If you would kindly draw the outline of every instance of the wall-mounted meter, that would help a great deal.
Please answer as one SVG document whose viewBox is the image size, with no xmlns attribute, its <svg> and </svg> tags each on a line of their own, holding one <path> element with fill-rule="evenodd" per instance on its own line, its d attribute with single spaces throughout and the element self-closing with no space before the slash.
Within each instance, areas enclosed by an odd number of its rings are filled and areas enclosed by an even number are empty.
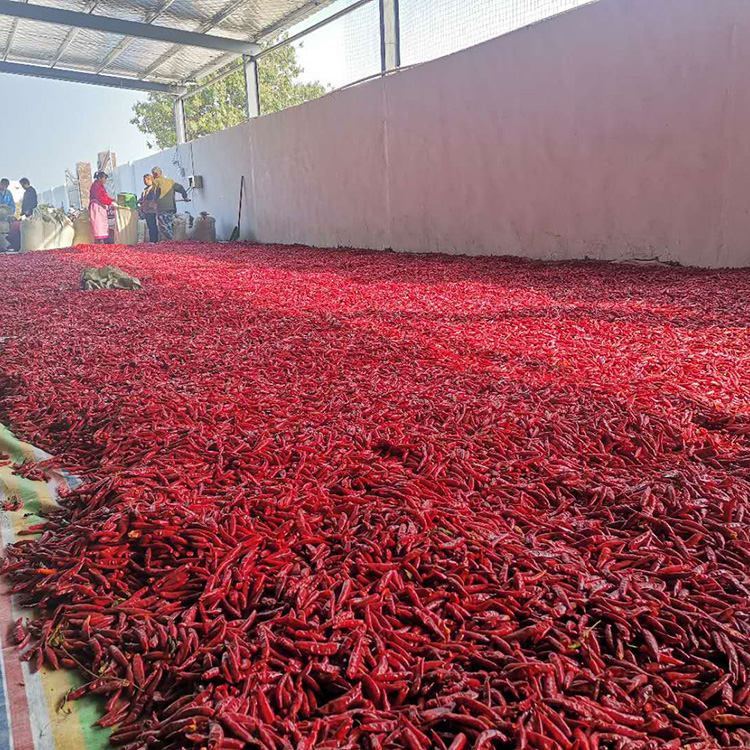
<svg viewBox="0 0 750 750">
<path fill-rule="evenodd" d="M 198 190 L 203 189 L 203 177 L 198 175 L 192 175 L 188 179 L 189 188 Z"/>
</svg>

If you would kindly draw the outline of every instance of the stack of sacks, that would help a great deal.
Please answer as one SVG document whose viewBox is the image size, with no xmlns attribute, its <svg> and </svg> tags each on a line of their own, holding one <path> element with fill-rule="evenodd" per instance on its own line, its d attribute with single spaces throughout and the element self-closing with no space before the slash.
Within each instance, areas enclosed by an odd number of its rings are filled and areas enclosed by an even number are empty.
<svg viewBox="0 0 750 750">
<path fill-rule="evenodd" d="M 0 205 L 0 252 L 6 251 L 10 246 L 8 239 L 8 234 L 10 233 L 11 223 L 13 219 L 13 214 L 9 206 L 5 205 Z"/>
<path fill-rule="evenodd" d="M 31 251 L 56 249 L 72 247 L 75 240 L 75 229 L 73 223 L 63 210 L 46 205 L 39 205 L 34 210 L 31 217 L 21 222 L 21 250 L 25 252 Z"/>
</svg>

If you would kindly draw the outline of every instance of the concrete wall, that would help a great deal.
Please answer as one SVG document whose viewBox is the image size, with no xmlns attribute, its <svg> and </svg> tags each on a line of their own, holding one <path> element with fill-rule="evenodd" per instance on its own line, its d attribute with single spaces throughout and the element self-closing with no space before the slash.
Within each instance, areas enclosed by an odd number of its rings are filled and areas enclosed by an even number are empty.
<svg viewBox="0 0 750 750">
<path fill-rule="evenodd" d="M 385 107 L 382 82 L 377 81 L 331 95 L 296 108 L 262 118 L 251 123 L 250 131 L 253 181 L 254 227 L 255 239 L 264 242 L 300 243 L 323 246 L 351 246 L 381 249 L 391 246 L 387 177 L 388 173 Z M 409 168 L 408 162 L 395 168 Z"/>
<path fill-rule="evenodd" d="M 613 258 L 657 256 L 690 264 L 750 263 L 750 252 L 740 244 L 728 249 L 720 237 L 730 98 L 750 93 L 747 83 L 729 88 L 743 74 L 733 53 L 737 46 L 749 47 L 750 4 L 744 0 L 606 0 L 386 81 L 390 164 L 408 164 L 410 168 L 390 170 L 392 245 L 407 250 L 439 249 L 447 252 L 508 253 L 538 258 Z M 734 215 L 730 223 L 750 228 L 746 212 Z"/>
<path fill-rule="evenodd" d="M 218 218 L 220 236 L 226 237 L 234 224 L 239 174 L 249 178 L 244 235 L 257 241 L 478 254 L 514 254 L 543 259 L 656 257 L 700 266 L 750 266 L 750 32 L 750 2 L 743 0 L 601 0 L 572 12 L 441 59 L 235 128 L 124 168 L 138 175 L 157 162 L 177 178 L 175 161 L 205 179 L 205 190 L 196 194 L 193 211 L 208 210 Z"/>
</svg>

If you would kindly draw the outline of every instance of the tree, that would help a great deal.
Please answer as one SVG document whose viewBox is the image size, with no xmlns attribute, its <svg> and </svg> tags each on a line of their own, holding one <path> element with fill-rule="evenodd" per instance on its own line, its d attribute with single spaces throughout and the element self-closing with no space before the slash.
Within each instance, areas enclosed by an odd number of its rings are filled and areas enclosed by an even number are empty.
<svg viewBox="0 0 750 750">
<path fill-rule="evenodd" d="M 245 81 L 243 69 L 239 69 L 207 89 L 185 100 L 185 109 L 188 137 L 192 139 L 222 130 L 239 124 L 247 118 Z M 263 57 L 258 66 L 259 89 L 262 114 L 269 114 L 320 97 L 328 89 L 319 83 L 301 83 L 296 80 L 304 71 L 298 60 L 295 47 L 289 43 Z M 130 122 L 147 135 L 149 148 L 165 149 L 176 145 L 172 97 L 161 94 L 149 94 L 147 100 L 135 104 L 133 108 L 134 116 Z"/>
</svg>

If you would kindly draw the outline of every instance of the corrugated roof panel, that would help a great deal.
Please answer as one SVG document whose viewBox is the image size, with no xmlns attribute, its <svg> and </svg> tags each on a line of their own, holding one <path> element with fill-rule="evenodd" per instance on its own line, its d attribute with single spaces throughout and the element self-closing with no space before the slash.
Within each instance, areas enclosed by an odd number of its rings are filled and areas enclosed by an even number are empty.
<svg viewBox="0 0 750 750">
<path fill-rule="evenodd" d="M 241 31 L 245 33 L 246 38 L 254 38 L 263 30 L 264 26 L 265 13 L 261 12 L 258 0 L 249 0 L 234 11 L 227 18 L 220 21 L 215 28 L 217 33 L 222 34 L 229 34 L 233 32 Z M 202 3 L 205 0 L 197 0 Z"/>
<path fill-rule="evenodd" d="M 152 74 L 173 79 L 184 80 L 190 78 L 195 71 L 211 63 L 222 56 L 221 52 L 217 53 L 209 50 L 186 49 L 177 47 L 175 53 L 169 56 L 158 68 L 154 70 Z"/>
<path fill-rule="evenodd" d="M 57 67 L 64 67 L 69 64 L 84 64 L 95 68 L 104 61 L 109 53 L 113 50 L 122 39 L 122 36 L 85 29 L 78 29 L 69 44 Z"/>
<path fill-rule="evenodd" d="M 0 16 L 0 60 L 2 60 L 6 50 L 8 38 L 13 27 L 13 19 Z"/>
<path fill-rule="evenodd" d="M 148 11 L 131 2 L 127 4 L 108 2 L 109 3 L 98 2 L 93 13 L 99 15 L 137 22 L 146 22 Z"/>
<path fill-rule="evenodd" d="M 100 15 L 125 18 L 129 20 L 140 21 L 142 22 L 152 15 L 163 5 L 163 1 L 151 0 L 128 0 L 127 5 L 117 0 L 100 0 L 97 4 L 95 12 Z"/>
<path fill-rule="evenodd" d="M 41 60 L 52 60 L 57 49 L 64 39 L 69 27 L 61 26 L 55 26 L 25 19 L 19 19 L 9 54 L 9 59 L 15 59 L 20 56 Z"/>
<path fill-rule="evenodd" d="M 257 14 L 257 22 L 259 26 L 258 33 L 266 36 L 269 32 L 278 33 L 284 31 L 292 26 L 305 20 L 317 12 L 332 4 L 336 0 L 314 0 L 306 2 L 300 2 L 300 0 L 276 0 L 272 3 L 266 3 L 261 0 L 256 0 L 263 11 Z M 273 12 L 269 12 L 269 6 L 273 5 Z M 236 20 L 241 20 L 241 14 Z"/>
<path fill-rule="evenodd" d="M 204 9 L 196 5 L 195 0 L 174 0 L 160 17 L 159 22 L 170 27 L 174 24 L 180 24 L 179 28 L 189 28 L 192 30 L 197 30 L 211 19 L 215 12 L 214 8 L 222 6 L 226 4 L 226 0 L 213 0 L 213 2 L 209 7 Z"/>
<path fill-rule="evenodd" d="M 19 20 L 8 59 L 49 66 L 55 61 L 64 43 L 64 52 L 57 64 L 58 68 L 81 68 L 97 70 L 107 60 L 108 64 L 102 72 L 112 74 L 121 73 L 158 80 L 192 80 L 197 72 L 228 57 L 222 53 L 200 48 L 182 46 L 81 29 L 71 34 L 71 27 L 59 26 L 24 19 Z M 155 25 L 239 39 L 253 40 L 270 29 L 284 29 L 329 4 L 332 0 L 176 0 L 131 0 L 126 4 L 118 0 L 33 0 L 34 4 L 141 22 L 150 21 Z M 4 56 L 10 32 L 17 21 L 0 16 L 0 60 Z"/>
<path fill-rule="evenodd" d="M 49 7 L 58 8 L 66 10 L 82 12 L 88 12 L 94 0 L 48 0 L 47 2 L 41 3 L 34 3 L 48 6 Z"/>
<path fill-rule="evenodd" d="M 123 51 L 112 63 L 108 70 L 126 71 L 131 75 L 137 74 L 146 69 L 158 59 L 172 48 L 171 44 L 139 39 L 131 39 L 128 45 Z"/>
</svg>

